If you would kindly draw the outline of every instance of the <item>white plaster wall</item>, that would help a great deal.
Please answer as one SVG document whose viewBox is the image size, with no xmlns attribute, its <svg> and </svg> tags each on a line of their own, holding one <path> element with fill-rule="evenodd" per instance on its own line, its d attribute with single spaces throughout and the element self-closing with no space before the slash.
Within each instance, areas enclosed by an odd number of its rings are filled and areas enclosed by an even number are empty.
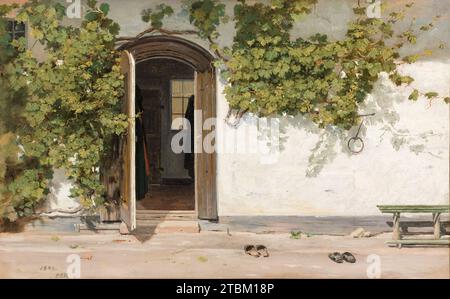
<svg viewBox="0 0 450 299">
<path fill-rule="evenodd" d="M 449 139 L 448 130 L 448 106 L 437 102 L 428 107 L 428 101 L 421 99 L 418 103 L 407 102 L 408 92 L 400 92 L 394 95 L 404 100 L 394 103 L 393 107 L 399 114 L 400 120 L 397 128 L 408 129 L 413 142 L 403 145 L 397 152 L 390 142 L 390 133 L 385 133 L 378 124 L 368 125 L 364 139 L 365 149 L 360 155 L 351 155 L 341 149 L 339 143 L 335 147 L 335 159 L 325 163 L 321 172 L 315 177 L 306 177 L 309 166 L 309 157 L 318 139 L 318 134 L 309 132 L 294 125 L 299 120 L 307 129 L 312 125 L 298 117 L 293 120 L 284 119 L 280 122 L 286 130 L 285 134 L 288 138 L 282 149 L 277 163 L 270 165 L 262 165 L 258 155 L 223 154 L 219 155 L 218 189 L 219 214 L 224 215 L 313 215 L 317 216 L 336 215 L 378 215 L 377 204 L 448 204 L 448 150 Z M 444 93 L 448 92 L 450 77 L 450 62 L 446 64 L 432 63 L 419 64 L 411 68 L 411 74 L 419 76 L 424 69 L 440 71 L 440 76 L 435 76 L 431 87 Z M 424 152 L 417 154 L 409 149 L 409 144 L 425 144 Z M 392 102 L 393 95 L 375 91 L 375 96 Z M 433 131 L 426 142 L 418 136 L 426 131 Z M 218 135 L 231 129 L 223 125 Z M 377 113 L 386 113 L 385 109 L 376 109 Z"/>
<path fill-rule="evenodd" d="M 71 192 L 70 191 L 73 186 L 73 182 L 67 178 L 66 171 L 63 169 L 55 169 L 53 179 L 50 185 L 50 193 L 47 200 L 45 205 L 46 211 L 54 213 L 66 212 L 70 212 L 75 210 L 80 207 L 79 201 L 75 198 L 70 197 Z"/>
<path fill-rule="evenodd" d="M 416 80 L 412 87 L 396 88 L 386 78 L 381 77 L 363 112 L 377 112 L 376 116 L 368 120 L 363 129 L 365 148 L 360 155 L 350 155 L 343 145 L 355 130 L 345 134 L 327 151 L 324 160 L 316 159 L 314 164 L 310 161 L 312 151 L 323 132 L 316 129 L 314 125 L 300 117 L 291 118 L 285 117 L 280 119 L 283 141 L 278 161 L 273 164 L 262 164 L 260 155 L 252 153 L 246 154 L 218 153 L 217 195 L 220 215 L 312 215 L 316 216 L 339 215 L 379 215 L 376 204 L 448 204 L 449 176 L 449 107 L 438 100 L 431 104 L 424 98 L 415 103 L 406 100 L 413 87 L 426 91 L 436 91 L 448 97 L 450 90 L 450 55 L 448 50 L 442 50 L 420 63 L 404 67 L 403 73 L 412 75 Z M 318 31 L 329 34 L 332 39 L 344 36 L 346 23 L 352 16 L 351 6 L 356 2 L 348 0 L 331 1 L 321 0 L 313 12 L 294 28 L 295 35 L 307 36 Z M 416 1 L 415 13 L 420 14 L 419 22 L 439 13 L 444 19 L 440 26 L 419 38 L 416 50 L 425 50 L 437 41 L 444 41 L 449 45 L 449 0 L 424 1 Z M 148 27 L 140 20 L 140 14 L 143 9 L 155 6 L 162 1 L 110 0 L 112 18 L 120 23 L 122 36 L 134 36 Z M 217 110 L 218 119 L 217 134 L 219 147 L 225 143 L 232 147 L 236 146 L 231 138 L 220 141 L 220 136 L 229 136 L 247 129 L 256 127 L 254 118 L 247 116 L 239 128 L 235 129 L 224 124 L 223 120 L 228 110 L 226 99 L 222 92 L 225 84 L 218 79 Z M 185 15 L 180 14 L 179 1 L 163 1 L 176 9 L 175 15 L 169 18 L 165 24 L 166 29 L 192 29 Z M 234 34 L 233 23 L 221 26 L 221 45 L 229 44 Z M 193 36 L 183 36 L 207 48 L 207 43 Z M 392 132 L 382 128 L 392 124 L 398 134 L 394 143 Z M 323 168 L 316 176 L 306 176 L 313 167 Z M 399 0 L 391 3 L 397 5 L 407 1 Z M 232 5 L 228 5 L 228 12 L 232 14 Z"/>
</svg>

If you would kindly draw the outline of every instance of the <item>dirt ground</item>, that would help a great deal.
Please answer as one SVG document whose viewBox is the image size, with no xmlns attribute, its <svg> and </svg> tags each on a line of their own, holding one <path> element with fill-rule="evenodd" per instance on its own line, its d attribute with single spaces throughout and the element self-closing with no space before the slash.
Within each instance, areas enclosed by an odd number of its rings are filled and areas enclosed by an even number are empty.
<svg viewBox="0 0 450 299">
<path fill-rule="evenodd" d="M 67 262 L 68 256 L 75 254 L 79 256 L 81 278 L 369 278 L 449 278 L 449 248 L 391 248 L 384 244 L 390 237 L 388 233 L 373 238 L 355 239 L 350 237 L 320 236 L 305 237 L 301 239 L 291 239 L 289 234 L 263 234 L 243 233 L 203 232 L 198 234 L 164 234 L 149 236 L 122 236 L 118 234 L 38 234 L 34 233 L 0 234 L 0 278 L 66 278 L 66 271 L 73 261 Z M 263 244 L 268 247 L 270 254 L 269 258 L 255 258 L 245 254 L 243 249 L 246 244 Z M 328 253 L 349 251 L 353 253 L 358 261 L 354 264 L 344 263 L 339 265 L 328 258 Z"/>
</svg>

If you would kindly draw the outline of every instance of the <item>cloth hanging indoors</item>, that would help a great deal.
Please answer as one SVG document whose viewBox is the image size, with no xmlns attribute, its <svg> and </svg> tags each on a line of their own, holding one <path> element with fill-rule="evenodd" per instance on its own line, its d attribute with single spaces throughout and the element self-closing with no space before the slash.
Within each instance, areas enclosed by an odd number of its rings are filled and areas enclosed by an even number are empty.
<svg viewBox="0 0 450 299">
<path fill-rule="evenodd" d="M 194 156 L 194 114 L 195 110 L 194 99 L 194 95 L 192 95 L 189 99 L 187 108 L 185 113 L 185 117 L 189 122 L 191 131 L 190 134 L 190 138 L 191 144 L 189 153 L 185 153 L 184 160 L 184 168 L 188 170 L 188 173 L 192 180 L 194 180 L 195 175 Z"/>
<path fill-rule="evenodd" d="M 145 130 L 143 122 L 143 117 L 144 111 L 142 101 L 143 103 L 143 97 L 140 89 L 136 84 L 135 110 L 136 112 L 136 176 L 136 199 L 139 200 L 143 199 L 145 197 L 149 190 L 150 165 L 148 155 L 148 148 L 147 146 Z"/>
</svg>

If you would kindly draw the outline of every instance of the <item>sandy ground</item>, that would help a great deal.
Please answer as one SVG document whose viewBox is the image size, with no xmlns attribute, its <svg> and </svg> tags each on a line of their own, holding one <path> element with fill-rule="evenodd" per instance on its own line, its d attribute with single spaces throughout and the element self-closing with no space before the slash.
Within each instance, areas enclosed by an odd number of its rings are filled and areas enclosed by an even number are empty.
<svg viewBox="0 0 450 299">
<path fill-rule="evenodd" d="M 143 237 L 123 236 L 116 234 L 40 234 L 32 233 L 10 234 L 0 234 L 0 278 L 65 278 L 67 269 L 70 264 L 66 260 L 70 254 L 80 255 L 80 267 L 81 278 L 368 278 L 367 272 L 380 274 L 381 278 L 449 278 L 449 248 L 404 248 L 400 249 L 388 247 L 383 243 L 391 237 L 387 234 L 371 238 L 355 239 L 348 237 L 317 236 L 301 239 L 291 239 L 288 234 L 267 234 L 235 233 L 231 236 L 221 232 L 204 232 L 197 234 L 163 234 Z M 334 251 L 351 251 L 358 261 L 354 264 L 338 264 L 330 261 L 327 254 Z M 265 244 L 271 253 L 269 258 L 255 258 L 245 254 L 243 248 L 247 244 Z"/>
</svg>

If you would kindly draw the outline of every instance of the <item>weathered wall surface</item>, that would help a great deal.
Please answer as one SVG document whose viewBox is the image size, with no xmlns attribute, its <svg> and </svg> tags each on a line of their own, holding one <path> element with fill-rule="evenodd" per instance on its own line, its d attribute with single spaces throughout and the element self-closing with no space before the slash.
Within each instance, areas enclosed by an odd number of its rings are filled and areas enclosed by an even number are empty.
<svg viewBox="0 0 450 299">
<path fill-rule="evenodd" d="M 439 204 L 448 203 L 449 177 L 449 107 L 441 102 L 430 103 L 422 98 L 414 103 L 406 100 L 413 87 L 426 91 L 436 91 L 448 97 L 450 90 L 450 54 L 447 48 L 418 63 L 404 67 L 402 71 L 417 79 L 409 88 L 396 88 L 382 76 L 363 110 L 368 113 L 376 112 L 376 116 L 368 118 L 362 131 L 366 148 L 360 155 L 351 155 L 345 148 L 346 139 L 355 134 L 355 129 L 341 137 L 342 142 L 326 132 L 317 130 L 314 125 L 300 117 L 280 119 L 281 137 L 281 150 L 276 163 L 264 164 L 259 154 L 241 154 L 219 153 L 218 160 L 217 194 L 220 215 L 378 215 L 377 204 Z M 329 34 L 333 38 L 342 37 L 345 32 L 346 24 L 352 16 L 351 6 L 357 1 L 344 0 L 334 1 L 321 0 L 313 13 L 295 27 L 295 35 L 307 36 L 318 31 Z M 450 47 L 450 31 L 449 27 L 450 1 L 435 0 L 429 1 L 416 1 L 414 12 L 420 21 L 428 22 L 431 17 L 438 14 L 444 17 L 437 27 L 419 38 L 416 50 L 422 51 L 443 41 Z M 121 24 L 121 36 L 134 36 L 148 27 L 140 20 L 140 14 L 143 9 L 155 6 L 161 1 L 132 1 L 111 0 L 111 17 Z M 217 135 L 219 139 L 224 136 L 230 136 L 225 140 L 218 140 L 219 145 L 225 143 L 234 147 L 233 135 L 250 128 L 258 128 L 253 117 L 247 116 L 237 130 L 223 123 L 228 107 L 223 91 L 224 83 L 218 79 L 217 107 L 218 123 Z M 176 14 L 167 20 L 165 27 L 169 29 L 192 29 L 185 15 L 180 14 L 179 1 L 164 1 L 176 9 Z M 222 25 L 222 44 L 229 44 L 233 36 L 233 23 Z M 320 139 L 324 140 L 322 154 L 310 155 Z M 208 44 L 192 36 L 185 37 L 207 48 Z M 407 2 L 402 0 L 392 2 L 396 5 Z M 232 13 L 232 5 L 227 7 Z"/>
<path fill-rule="evenodd" d="M 309 157 L 319 138 L 318 133 L 311 133 L 306 129 L 312 125 L 299 118 L 288 120 L 283 118 L 281 125 L 287 138 L 276 164 L 262 166 L 257 155 L 219 155 L 219 210 L 222 215 L 336 215 L 378 215 L 377 204 L 448 204 L 448 108 L 445 104 L 435 103 L 429 108 L 425 99 L 413 104 L 407 101 L 408 94 L 381 85 L 374 94 L 371 100 L 384 102 L 398 113 L 399 121 L 397 127 L 409 131 L 406 135 L 411 135 L 414 140 L 411 144 L 424 144 L 423 150 L 416 154 L 405 144 L 396 150 L 390 142 L 391 134 L 382 129 L 382 124 L 368 124 L 364 139 L 366 148 L 360 155 L 351 155 L 341 150 L 339 142 L 327 153 L 330 161 L 318 162 L 324 166 L 316 177 L 308 177 L 304 174 L 311 168 Z M 429 84 L 435 89 L 444 92 L 448 91 L 450 77 L 449 68 L 450 64 L 428 62 L 408 69 L 412 74 L 425 79 L 423 85 L 427 84 L 426 75 L 421 72 L 437 74 Z M 420 138 L 427 130 L 429 134 L 426 139 Z"/>
</svg>

